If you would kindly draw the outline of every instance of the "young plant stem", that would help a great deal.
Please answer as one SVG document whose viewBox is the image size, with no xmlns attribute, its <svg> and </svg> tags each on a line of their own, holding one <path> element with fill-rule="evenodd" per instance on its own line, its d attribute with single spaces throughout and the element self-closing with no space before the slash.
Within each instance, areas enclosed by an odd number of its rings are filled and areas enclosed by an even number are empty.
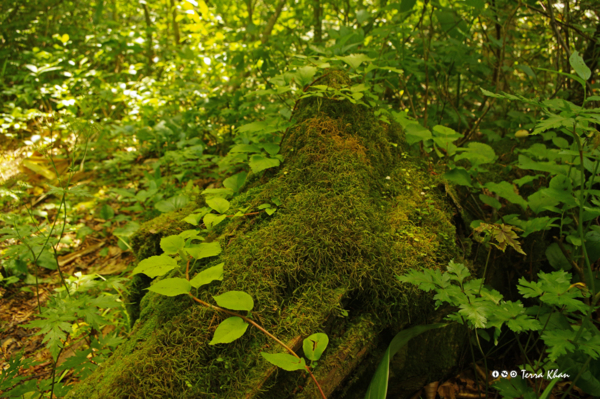
<svg viewBox="0 0 600 399">
<path fill-rule="evenodd" d="M 276 342 L 281 346 L 287 350 L 290 354 L 299 359 L 301 358 L 288 346 L 257 323 L 247 317 L 232 311 L 213 305 L 202 300 L 194 296 L 190 293 L 190 297 L 195 301 L 202 305 L 218 312 L 227 314 L 231 316 L 238 317 L 257 328 L 264 334 Z M 316 385 L 323 399 L 327 399 L 321 387 L 316 378 L 309 368 L 309 366 L 305 366 L 306 371 L 307 371 Z M 186 275 L 188 274 L 186 270 Z"/>
<path fill-rule="evenodd" d="M 493 246 L 489 245 L 489 248 L 485 266 L 479 290 L 479 296 L 481 293 L 481 291 L 483 287 L 485 280 L 490 257 L 492 251 L 492 247 Z"/>
</svg>

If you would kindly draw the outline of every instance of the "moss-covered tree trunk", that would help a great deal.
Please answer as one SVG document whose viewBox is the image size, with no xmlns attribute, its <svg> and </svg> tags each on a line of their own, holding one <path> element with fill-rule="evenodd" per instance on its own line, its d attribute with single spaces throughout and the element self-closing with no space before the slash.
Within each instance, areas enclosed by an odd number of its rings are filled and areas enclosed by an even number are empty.
<svg viewBox="0 0 600 399">
<path fill-rule="evenodd" d="M 283 203 L 272 217 L 265 213 L 239 218 L 230 218 L 210 233 L 206 240 L 221 242 L 222 254 L 195 264 L 194 273 L 224 261 L 225 278 L 197 295 L 210 302 L 210 296 L 231 290 L 247 291 L 255 300 L 254 320 L 292 347 L 299 349 L 303 338 L 317 332 L 326 332 L 331 343 L 314 372 L 328 397 L 361 398 L 379 358 L 395 332 L 411 324 L 433 321 L 432 298 L 393 278 L 412 268 L 444 268 L 449 260 L 459 256 L 452 219 L 454 208 L 445 193 L 443 181 L 405 153 L 403 137 L 398 127 L 381 122 L 370 109 L 349 102 L 315 97 L 302 100 L 294 116 L 298 123 L 287 132 L 281 144 L 285 161 L 279 169 L 250 179 L 243 193 L 232 200 L 232 207 L 247 208 L 249 213 L 276 197 Z M 188 296 L 166 297 L 148 292 L 141 301 L 139 317 L 129 339 L 93 375 L 75 387 L 68 398 L 319 398 L 316 389 L 305 373 L 280 371 L 260 357 L 260 352 L 284 352 L 252 326 L 242 338 L 230 344 L 208 345 L 222 316 L 196 304 Z M 390 388 L 400 397 L 410 394 L 415 385 L 440 377 L 454 365 L 458 351 L 456 333 L 431 333 L 399 355 Z M 159 238 L 190 227 L 183 222 L 184 212 L 163 216 L 145 225 L 133 242 L 140 259 L 159 253 Z M 339 88 L 351 84 L 343 74 L 332 71 L 318 83 Z"/>
</svg>

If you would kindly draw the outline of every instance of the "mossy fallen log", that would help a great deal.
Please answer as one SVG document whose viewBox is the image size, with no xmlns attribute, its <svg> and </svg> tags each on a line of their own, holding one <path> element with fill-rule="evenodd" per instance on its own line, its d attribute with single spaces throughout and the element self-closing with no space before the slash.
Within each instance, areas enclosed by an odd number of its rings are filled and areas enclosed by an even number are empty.
<svg viewBox="0 0 600 399">
<path fill-rule="evenodd" d="M 434 314 L 431 298 L 412 286 L 399 284 L 394 276 L 413 268 L 444 268 L 450 259 L 461 257 L 452 220 L 455 210 L 440 178 L 407 154 L 401 128 L 380 121 L 369 108 L 345 101 L 312 97 L 302 100 L 295 112 L 296 123 L 283 138 L 281 150 L 286 160 L 277 172 L 268 172 L 256 177 L 232 202 L 232 208 L 249 208 L 248 212 L 275 197 L 283 203 L 272 217 L 264 213 L 240 218 L 229 218 L 209 235 L 206 241 L 219 241 L 224 250 L 219 256 L 199 261 L 193 272 L 225 262 L 225 277 L 197 294 L 202 300 L 211 301 L 210 297 L 233 289 L 251 294 L 256 304 L 251 317 L 289 346 L 299 349 L 303 338 L 320 331 L 329 334 L 330 344 L 314 373 L 329 398 L 359 398 L 394 332 L 412 323 L 428 322 Z M 260 356 L 260 352 L 284 352 L 253 327 L 232 344 L 207 345 L 222 317 L 211 310 L 197 305 L 187 296 L 165 297 L 149 292 L 142 297 L 140 315 L 128 340 L 97 370 L 73 389 L 68 398 L 318 398 L 317 390 L 304 373 L 278 370 Z M 451 369 L 456 360 L 461 334 L 438 334 L 434 350 L 427 350 L 427 338 L 412 346 L 403 358 L 421 361 L 424 380 Z M 181 221 L 185 214 L 169 215 L 144 225 L 133 242 L 137 254 L 143 257 L 159 254 L 159 238 L 185 228 Z M 351 84 L 343 73 L 332 71 L 318 83 L 338 88 Z M 392 381 L 391 386 L 400 397 L 411 393 Z M 438 356 L 443 349 L 452 355 Z"/>
</svg>

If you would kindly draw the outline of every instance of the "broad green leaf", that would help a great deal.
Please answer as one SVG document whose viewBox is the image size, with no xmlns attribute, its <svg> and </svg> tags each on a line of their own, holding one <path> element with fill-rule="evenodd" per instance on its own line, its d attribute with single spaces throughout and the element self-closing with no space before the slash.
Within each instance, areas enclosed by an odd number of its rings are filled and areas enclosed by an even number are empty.
<svg viewBox="0 0 600 399">
<path fill-rule="evenodd" d="M 139 230 L 140 226 L 140 224 L 136 222 L 131 221 L 124 225 L 125 226 L 119 228 L 115 228 L 113 231 L 113 235 L 117 236 L 118 237 L 131 237 L 135 232 Z"/>
<path fill-rule="evenodd" d="M 104 204 L 101 209 L 99 217 L 105 220 L 109 220 L 113 218 L 115 213 L 112 207 L 107 204 Z"/>
<path fill-rule="evenodd" d="M 479 198 L 484 204 L 488 205 L 497 210 L 499 210 L 500 209 L 502 205 L 501 204 L 496 198 L 488 196 L 484 194 L 479 194 Z"/>
<path fill-rule="evenodd" d="M 306 66 L 304 67 L 298 68 L 295 74 L 295 78 L 297 83 L 301 88 L 312 82 L 313 78 L 317 71 L 317 67 Z"/>
<path fill-rule="evenodd" d="M 572 183 L 570 178 L 564 175 L 557 175 L 552 178 L 549 185 L 549 188 L 540 190 L 544 194 L 554 199 L 571 206 L 576 206 L 577 204 L 573 195 L 572 190 Z"/>
<path fill-rule="evenodd" d="M 484 187 L 513 203 L 520 205 L 523 209 L 527 209 L 527 203 L 520 195 L 515 192 L 513 185 L 505 181 L 499 183 L 487 182 Z"/>
<path fill-rule="evenodd" d="M 184 195 L 178 195 L 168 199 L 160 201 L 155 204 L 155 208 L 162 213 L 166 213 L 176 211 L 181 209 L 185 207 L 189 202 L 189 198 Z"/>
<path fill-rule="evenodd" d="M 266 169 L 279 166 L 281 162 L 277 159 L 271 158 L 267 158 L 263 156 L 259 155 L 253 155 L 250 160 L 249 165 L 253 173 L 258 173 Z"/>
<path fill-rule="evenodd" d="M 537 214 L 555 206 L 559 204 L 559 200 L 553 197 L 546 193 L 546 189 L 542 189 L 533 194 L 528 197 L 528 204 L 532 211 Z"/>
<path fill-rule="evenodd" d="M 304 370 L 306 368 L 306 364 L 304 358 L 297 358 L 289 354 L 281 353 L 272 354 L 264 352 L 261 352 L 261 354 L 267 361 L 276 366 L 288 371 Z"/>
<path fill-rule="evenodd" d="M 251 311 L 254 305 L 254 302 L 251 296 L 245 292 L 241 291 L 229 291 L 217 296 L 213 296 L 213 298 L 217 303 L 220 306 L 227 309 L 236 310 L 242 310 Z"/>
<path fill-rule="evenodd" d="M 356 13 L 357 21 L 360 25 L 361 24 L 370 18 L 371 14 L 368 10 L 364 9 L 360 10 L 359 9 Z"/>
<path fill-rule="evenodd" d="M 218 241 L 208 243 L 202 243 L 197 246 L 189 247 L 184 249 L 188 254 L 196 259 L 201 259 L 205 258 L 219 255 L 222 251 L 221 247 Z"/>
<path fill-rule="evenodd" d="M 178 235 L 171 236 L 163 237 L 160 242 L 161 249 L 163 250 L 165 255 L 171 255 L 175 254 L 179 252 L 179 250 L 183 248 L 185 244 L 185 239 Z"/>
<path fill-rule="evenodd" d="M 189 293 L 191 289 L 190 282 L 183 278 L 168 278 L 159 281 L 150 286 L 148 290 L 162 295 L 169 296 L 175 296 Z"/>
<path fill-rule="evenodd" d="M 573 51 L 569 60 L 570 64 L 578 75 L 583 79 L 587 81 L 591 76 L 591 71 L 577 51 Z"/>
<path fill-rule="evenodd" d="M 210 197 L 217 196 L 227 198 L 233 194 L 233 191 L 229 188 L 220 188 L 216 189 L 208 189 L 205 190 L 200 193 L 208 198 Z"/>
<path fill-rule="evenodd" d="M 196 214 L 196 212 L 185 217 L 183 220 L 184 221 L 195 226 L 197 226 L 198 225 L 200 221 L 206 213 L 203 214 L 201 213 Z"/>
<path fill-rule="evenodd" d="M 424 142 L 427 140 L 432 139 L 432 135 L 430 131 L 422 126 L 418 123 L 410 122 L 405 127 L 405 133 L 406 139 L 409 145 L 412 145 L 419 142 Z"/>
<path fill-rule="evenodd" d="M 212 228 L 220 223 L 228 217 L 225 215 L 216 215 L 211 213 L 204 215 L 203 221 L 205 225 L 208 230 L 212 230 Z"/>
<path fill-rule="evenodd" d="M 164 275 L 169 271 L 177 267 L 177 263 L 174 259 L 169 256 L 165 255 L 158 256 L 153 256 L 145 259 L 140 262 L 137 267 L 133 270 L 132 275 L 140 273 L 144 273 L 149 277 L 153 278 Z"/>
<path fill-rule="evenodd" d="M 209 268 L 199 273 L 190 281 L 191 285 L 195 288 L 199 288 L 201 286 L 209 284 L 213 281 L 222 281 L 224 272 L 223 267 L 225 263 L 221 263 L 217 265 Z"/>
<path fill-rule="evenodd" d="M 505 96 L 501 94 L 497 94 L 486 90 L 482 88 L 480 88 L 480 89 L 484 95 L 495 98 L 504 99 L 505 97 Z"/>
<path fill-rule="evenodd" d="M 482 143 L 474 142 L 470 142 L 467 148 L 463 148 L 456 150 L 461 152 L 454 157 L 455 161 L 463 159 L 469 160 L 474 167 L 484 164 L 492 163 L 495 159 L 496 155 L 492 147 L 486 144 Z"/>
<path fill-rule="evenodd" d="M 213 345 L 221 343 L 230 343 L 244 335 L 249 325 L 242 318 L 238 317 L 229 317 L 220 324 L 217 328 L 211 341 L 208 345 Z"/>
<path fill-rule="evenodd" d="M 266 121 L 254 122 L 241 126 L 238 130 L 240 133 L 245 132 L 261 132 L 264 134 L 275 132 L 281 130 L 281 128 L 277 127 L 276 122 L 277 121 L 272 120 Z M 248 151 L 243 151 L 246 152 Z"/>
<path fill-rule="evenodd" d="M 318 361 L 327 347 L 329 342 L 328 334 L 320 333 L 316 333 L 304 339 L 303 344 L 303 348 L 304 354 L 306 358 L 312 361 Z"/>
<path fill-rule="evenodd" d="M 231 176 L 223 181 L 223 185 L 227 188 L 232 190 L 234 192 L 238 192 L 244 184 L 246 180 L 247 174 L 246 172 L 241 172 Z"/>
<path fill-rule="evenodd" d="M 446 326 L 447 324 L 437 323 L 439 324 L 423 325 L 415 326 L 400 332 L 395 336 L 384 354 L 383 358 L 380 362 L 376 371 L 372 378 L 365 396 L 365 399 L 386 399 L 388 386 L 389 372 L 389 363 L 393 356 L 413 338 L 427 331 Z"/>
<path fill-rule="evenodd" d="M 586 233 L 585 237 L 586 243 L 585 241 L 586 250 L 589 260 L 591 264 L 595 263 L 600 257 L 600 232 L 596 231 L 590 231 Z"/>
<path fill-rule="evenodd" d="M 472 187 L 472 182 L 471 177 L 465 169 L 460 167 L 455 167 L 457 168 L 452 169 L 444 174 L 444 178 L 454 184 Z"/>
<path fill-rule="evenodd" d="M 355 70 L 364 62 L 369 62 L 374 60 L 363 54 L 353 54 L 343 57 L 339 57 L 337 58 L 341 60 L 349 65 Z"/>
<path fill-rule="evenodd" d="M 559 270 L 569 270 L 573 267 L 561 250 L 557 243 L 553 243 L 546 248 L 545 254 L 550 264 L 554 269 Z M 565 244 L 569 248 L 573 248 L 569 245 Z"/>
<path fill-rule="evenodd" d="M 206 202 L 209 207 L 218 212 L 222 214 L 226 212 L 230 207 L 230 203 L 226 199 L 219 197 L 211 197 L 213 198 L 206 199 Z"/>
<path fill-rule="evenodd" d="M 239 144 L 234 146 L 233 146 L 230 151 L 232 153 L 257 153 L 261 151 L 259 147 L 254 145 L 248 144 Z"/>
<path fill-rule="evenodd" d="M 416 3 L 416 0 L 401 0 L 399 11 L 402 13 L 404 13 L 412 10 Z"/>
<path fill-rule="evenodd" d="M 280 146 L 276 144 L 270 143 L 266 143 L 262 144 L 263 149 L 271 156 L 274 156 L 278 154 L 280 150 Z"/>
</svg>

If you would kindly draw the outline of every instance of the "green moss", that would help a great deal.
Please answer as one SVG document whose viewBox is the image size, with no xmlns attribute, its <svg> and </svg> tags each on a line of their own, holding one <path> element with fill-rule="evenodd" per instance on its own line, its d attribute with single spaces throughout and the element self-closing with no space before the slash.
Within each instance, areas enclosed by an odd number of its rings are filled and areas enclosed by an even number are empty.
<svg viewBox="0 0 600 399">
<path fill-rule="evenodd" d="M 255 207 L 275 197 L 283 202 L 273 217 L 265 214 L 233 219 L 222 230 L 213 233 L 207 240 L 218 240 L 225 251 L 216 259 L 198 263 L 192 267 L 194 272 L 217 262 L 225 262 L 225 280 L 199 293 L 198 297 L 211 301 L 210 296 L 230 290 L 242 290 L 252 295 L 256 304 L 252 317 L 285 342 L 296 343 L 308 335 L 320 331 L 345 308 L 351 313 L 348 323 L 355 324 L 366 316 L 375 330 L 421 320 L 431 309 L 430 298 L 411 286 L 399 284 L 393 277 L 415 267 L 443 268 L 450 259 L 460 256 L 455 244 L 455 229 L 451 222 L 454 210 L 443 191 L 437 188 L 441 180 L 404 155 L 400 127 L 381 123 L 368 108 L 340 101 L 306 98 L 299 106 L 295 116 L 299 122 L 288 131 L 281 146 L 285 161 L 274 177 L 260 179 L 264 184 L 253 184 L 232 202 L 232 207 Z M 149 293 L 142 301 L 142 312 L 129 341 L 113 358 L 69 397 L 75 397 L 87 387 L 96 387 L 89 398 L 113 397 L 120 398 L 240 398 L 243 392 L 265 392 L 263 397 L 294 397 L 295 384 L 278 384 L 274 377 L 279 374 L 258 353 L 282 351 L 255 329 L 250 328 L 245 336 L 231 344 L 208 346 L 209 342 L 222 317 L 192 303 L 187 296 L 168 298 Z M 139 257 L 157 254 L 156 237 L 177 233 L 184 214 L 159 217 L 134 240 Z M 350 337 L 334 341 L 323 360 L 332 364 L 348 349 L 343 344 Z M 347 77 L 333 71 L 321 83 L 335 86 L 347 83 Z"/>
</svg>

